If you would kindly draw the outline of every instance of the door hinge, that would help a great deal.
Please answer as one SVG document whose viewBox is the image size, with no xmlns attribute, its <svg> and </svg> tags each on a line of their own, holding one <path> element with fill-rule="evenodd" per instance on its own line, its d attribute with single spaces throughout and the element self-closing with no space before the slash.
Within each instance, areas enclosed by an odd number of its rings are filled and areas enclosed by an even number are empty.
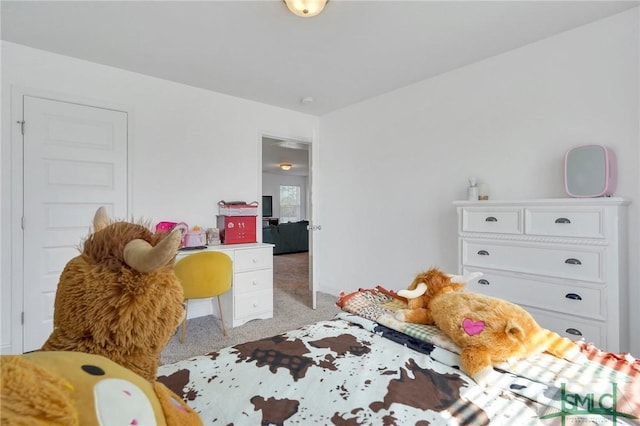
<svg viewBox="0 0 640 426">
<path fill-rule="evenodd" d="M 21 312 L 21 325 L 24 325 L 24 312 L 25 311 Z"/>
<path fill-rule="evenodd" d="M 25 122 L 24 120 L 20 120 L 16 122 L 19 124 L 20 124 L 21 128 L 21 134 L 24 135 Z"/>
<path fill-rule="evenodd" d="M 21 218 L 21 227 L 23 231 L 25 228 L 25 218 L 23 215 Z"/>
</svg>

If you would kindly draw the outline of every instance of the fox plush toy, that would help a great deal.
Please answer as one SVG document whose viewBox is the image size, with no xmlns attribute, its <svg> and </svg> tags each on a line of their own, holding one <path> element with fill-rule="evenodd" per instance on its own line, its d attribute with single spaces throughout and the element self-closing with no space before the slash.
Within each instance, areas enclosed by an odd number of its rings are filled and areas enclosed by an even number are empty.
<svg viewBox="0 0 640 426">
<path fill-rule="evenodd" d="M 547 352 L 557 357 L 578 363 L 586 363 L 586 358 L 575 343 L 539 326 L 530 314 L 520 306 L 497 298 L 462 291 L 467 280 L 477 277 L 479 273 L 462 278 L 445 274 L 437 268 L 432 268 L 426 272 L 418 274 L 407 290 L 398 291 L 398 295 L 408 299 L 408 309 L 397 311 L 395 315 L 397 320 L 421 324 L 436 325 L 460 347 L 461 369 L 479 384 L 486 385 L 493 383 L 495 375 L 493 366 L 503 362 L 511 362 L 528 356 L 535 353 Z"/>
</svg>

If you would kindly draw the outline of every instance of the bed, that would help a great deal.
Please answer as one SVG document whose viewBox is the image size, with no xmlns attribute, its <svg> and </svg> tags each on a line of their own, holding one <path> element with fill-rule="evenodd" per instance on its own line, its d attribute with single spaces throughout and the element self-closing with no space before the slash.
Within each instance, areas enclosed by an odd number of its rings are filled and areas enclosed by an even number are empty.
<svg viewBox="0 0 640 426">
<path fill-rule="evenodd" d="M 585 342 L 578 343 L 590 361 L 579 366 L 543 353 L 500 368 L 501 379 L 495 386 L 481 387 L 459 370 L 458 348 L 435 327 L 402 323 L 393 319 L 393 311 L 403 304 L 381 287 L 343 295 L 338 302 L 343 311 L 332 320 L 319 322 L 275 336 L 241 344 L 160 367 L 158 379 L 179 395 L 199 413 L 205 425 L 460 425 L 591 424 L 640 425 L 640 363 L 630 356 L 604 353 Z"/>
</svg>

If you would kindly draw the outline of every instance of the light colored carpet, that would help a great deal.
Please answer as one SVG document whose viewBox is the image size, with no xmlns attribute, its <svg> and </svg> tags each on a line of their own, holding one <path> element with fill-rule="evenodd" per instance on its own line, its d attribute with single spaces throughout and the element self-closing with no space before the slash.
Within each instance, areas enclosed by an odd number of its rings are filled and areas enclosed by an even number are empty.
<svg viewBox="0 0 640 426">
<path fill-rule="evenodd" d="M 317 292 L 317 310 L 310 309 L 310 300 L 311 294 L 308 288 L 308 253 L 299 253 L 274 256 L 274 317 L 270 319 L 251 321 L 241 326 L 228 329 L 228 336 L 222 336 L 220 321 L 211 315 L 188 320 L 185 344 L 179 343 L 179 331 L 175 334 L 161 353 L 160 365 L 216 351 L 224 347 L 275 335 L 312 323 L 333 318 L 340 310 L 335 304 L 337 296 Z"/>
</svg>

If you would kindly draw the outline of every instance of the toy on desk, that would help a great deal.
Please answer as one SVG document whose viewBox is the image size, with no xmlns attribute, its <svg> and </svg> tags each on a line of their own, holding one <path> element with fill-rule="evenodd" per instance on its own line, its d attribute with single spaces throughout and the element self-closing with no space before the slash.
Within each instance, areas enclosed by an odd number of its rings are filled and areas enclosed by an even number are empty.
<svg viewBox="0 0 640 426">
<path fill-rule="evenodd" d="M 109 221 L 104 208 L 99 208 L 94 218 L 93 231 L 82 244 L 81 254 L 68 262 L 62 272 L 56 292 L 53 324 L 55 328 L 41 349 L 47 351 L 72 351 L 96 354 L 104 356 L 149 380 L 155 380 L 161 352 L 183 319 L 184 313 L 182 286 L 174 272 L 174 261 L 182 236 L 180 230 L 175 229 L 168 233 L 153 234 L 145 225 L 119 221 Z"/>
<path fill-rule="evenodd" d="M 184 222 L 179 222 L 161 221 L 156 226 L 156 232 L 158 233 L 169 232 L 178 229 L 182 232 L 182 237 L 180 242 L 179 249 L 202 249 L 206 248 L 207 242 L 207 234 L 201 227 L 197 225 L 191 228 Z"/>
<path fill-rule="evenodd" d="M 219 245 L 221 244 L 220 234 L 220 230 L 217 228 L 208 228 L 206 232 L 207 244 L 208 246 Z"/>
<path fill-rule="evenodd" d="M 548 352 L 554 356 L 578 363 L 585 363 L 586 359 L 575 343 L 539 326 L 530 314 L 519 306 L 501 299 L 462 291 L 466 282 L 478 276 L 477 274 L 460 277 L 445 274 L 436 268 L 432 268 L 426 272 L 418 274 L 407 290 L 398 291 L 398 295 L 407 298 L 409 309 L 396 312 L 396 319 L 407 322 L 423 324 L 434 324 L 453 340 L 461 349 L 461 368 L 478 383 L 485 385 L 492 384 L 499 376 L 492 368 L 502 362 L 511 362 L 535 353 Z"/>
<path fill-rule="evenodd" d="M 182 244 L 181 247 L 186 248 L 206 248 L 207 243 L 207 239 L 206 232 L 201 227 L 196 225 L 190 230 L 183 234 Z"/>
<path fill-rule="evenodd" d="M 78 352 L 47 352 L 41 351 L 20 355 L 8 355 L 0 357 L 2 384 L 1 392 L 0 423 L 10 425 L 76 425 L 80 426 L 119 425 L 159 425 L 180 426 L 203 425 L 198 414 L 163 384 L 155 380 L 151 382 L 129 370 L 102 356 Z"/>
<path fill-rule="evenodd" d="M 169 232 L 175 229 L 180 229 L 183 233 L 189 230 L 188 225 L 184 222 L 161 221 L 156 224 L 155 231 L 157 233 L 163 233 Z"/>
</svg>

